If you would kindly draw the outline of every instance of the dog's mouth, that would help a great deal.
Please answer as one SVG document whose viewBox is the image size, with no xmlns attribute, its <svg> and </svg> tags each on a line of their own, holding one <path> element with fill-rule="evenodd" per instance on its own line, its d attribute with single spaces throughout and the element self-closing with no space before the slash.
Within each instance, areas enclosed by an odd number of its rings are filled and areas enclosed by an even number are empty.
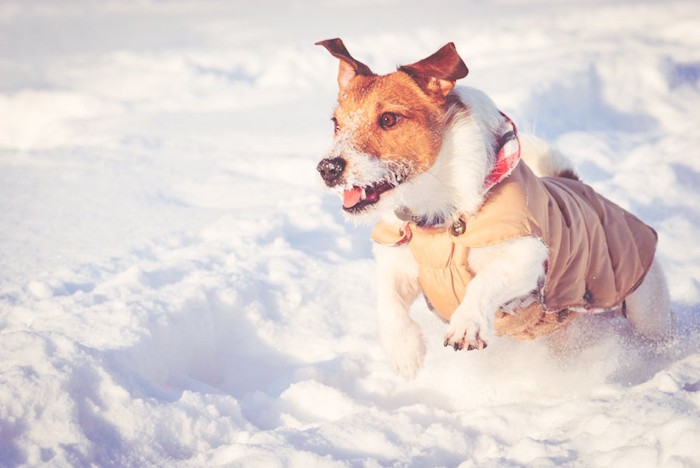
<svg viewBox="0 0 700 468">
<path fill-rule="evenodd" d="M 343 208 L 346 212 L 353 213 L 359 213 L 380 200 L 381 195 L 395 188 L 395 185 L 387 181 L 383 180 L 368 186 L 362 187 L 354 186 L 343 191 Z"/>
</svg>

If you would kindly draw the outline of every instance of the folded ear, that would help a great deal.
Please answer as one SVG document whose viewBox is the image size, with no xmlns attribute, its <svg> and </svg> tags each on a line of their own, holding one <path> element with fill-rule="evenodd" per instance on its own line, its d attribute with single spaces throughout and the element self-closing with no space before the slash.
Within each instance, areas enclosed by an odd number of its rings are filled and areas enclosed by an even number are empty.
<svg viewBox="0 0 700 468">
<path fill-rule="evenodd" d="M 399 70 L 407 73 L 429 94 L 433 94 L 443 98 L 453 89 L 457 80 L 466 77 L 468 73 L 468 69 L 456 50 L 454 43 L 450 42 L 444 46 L 434 54 L 422 60 L 410 65 L 399 66 Z"/>
<path fill-rule="evenodd" d="M 348 52 L 341 39 L 337 38 L 318 42 L 314 45 L 320 45 L 324 47 L 334 56 L 340 60 L 338 76 L 338 83 L 341 91 L 347 86 L 351 79 L 358 75 L 370 76 L 374 74 L 367 65 L 354 59 Z"/>
</svg>

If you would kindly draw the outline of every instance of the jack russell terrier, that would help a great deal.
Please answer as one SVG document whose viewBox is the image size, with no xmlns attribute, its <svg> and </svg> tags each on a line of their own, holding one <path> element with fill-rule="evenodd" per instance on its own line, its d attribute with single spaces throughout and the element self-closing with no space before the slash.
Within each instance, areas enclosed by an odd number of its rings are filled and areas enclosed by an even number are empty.
<svg viewBox="0 0 700 468">
<path fill-rule="evenodd" d="M 326 185 L 340 195 L 344 211 L 351 220 L 376 222 L 372 235 L 377 266 L 378 325 L 381 341 L 394 368 L 405 377 L 413 378 L 424 362 L 425 347 L 421 330 L 408 314 L 411 305 L 421 292 L 430 306 L 448 325 L 443 345 L 459 350 L 483 349 L 495 335 L 529 339 L 559 331 L 582 313 L 622 313 L 640 333 L 655 340 L 670 337 L 674 324 L 666 281 L 654 256 L 657 238 L 654 230 L 580 181 L 564 157 L 533 136 L 519 136 L 514 124 L 484 93 L 468 88 L 455 88 L 456 81 L 467 76 L 468 69 L 451 42 L 429 57 L 385 75 L 375 75 L 367 65 L 353 58 L 339 38 L 318 42 L 340 61 L 338 76 L 338 104 L 332 118 L 335 134 L 332 147 L 316 167 Z"/>
</svg>

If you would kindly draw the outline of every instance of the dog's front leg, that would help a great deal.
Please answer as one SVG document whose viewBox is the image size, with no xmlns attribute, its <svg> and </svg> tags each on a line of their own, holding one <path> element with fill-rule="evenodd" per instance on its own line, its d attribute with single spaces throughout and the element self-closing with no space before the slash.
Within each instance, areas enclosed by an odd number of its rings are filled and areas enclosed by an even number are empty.
<svg viewBox="0 0 700 468">
<path fill-rule="evenodd" d="M 511 301 L 528 295 L 537 288 L 545 273 L 545 263 L 548 257 L 547 247 L 538 239 L 533 237 L 525 237 L 491 246 L 471 250 L 468 259 L 470 267 L 476 273 L 473 279 L 469 282 L 464 298 L 451 317 L 444 344 L 458 350 L 465 348 L 470 349 L 483 349 L 492 337 L 495 314 L 498 308 Z"/>
<path fill-rule="evenodd" d="M 425 349 L 422 333 L 419 327 L 409 316 L 409 308 L 421 290 L 418 281 L 418 267 L 410 251 L 407 246 L 393 246 L 375 245 L 374 250 L 377 268 L 377 290 L 378 324 L 380 339 L 392 365 L 403 376 L 407 378 L 414 377 L 423 364 Z"/>
</svg>

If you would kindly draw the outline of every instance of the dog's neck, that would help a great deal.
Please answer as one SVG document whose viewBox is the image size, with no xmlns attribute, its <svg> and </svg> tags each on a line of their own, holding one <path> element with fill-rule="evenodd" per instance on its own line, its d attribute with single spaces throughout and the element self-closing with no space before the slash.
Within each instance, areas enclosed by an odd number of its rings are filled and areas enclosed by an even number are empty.
<svg viewBox="0 0 700 468">
<path fill-rule="evenodd" d="M 509 118 L 498 111 L 494 104 L 483 94 L 474 90 L 466 89 L 460 95 L 460 100 L 451 107 L 448 114 L 449 120 L 441 151 L 433 167 L 414 182 L 418 187 L 411 188 L 411 194 L 417 194 L 421 199 L 404 196 L 406 203 L 395 210 L 396 217 L 423 227 L 439 227 L 452 222 L 461 217 L 468 218 L 478 211 L 490 189 L 509 175 L 520 160 L 520 147 L 515 126 Z"/>
</svg>

